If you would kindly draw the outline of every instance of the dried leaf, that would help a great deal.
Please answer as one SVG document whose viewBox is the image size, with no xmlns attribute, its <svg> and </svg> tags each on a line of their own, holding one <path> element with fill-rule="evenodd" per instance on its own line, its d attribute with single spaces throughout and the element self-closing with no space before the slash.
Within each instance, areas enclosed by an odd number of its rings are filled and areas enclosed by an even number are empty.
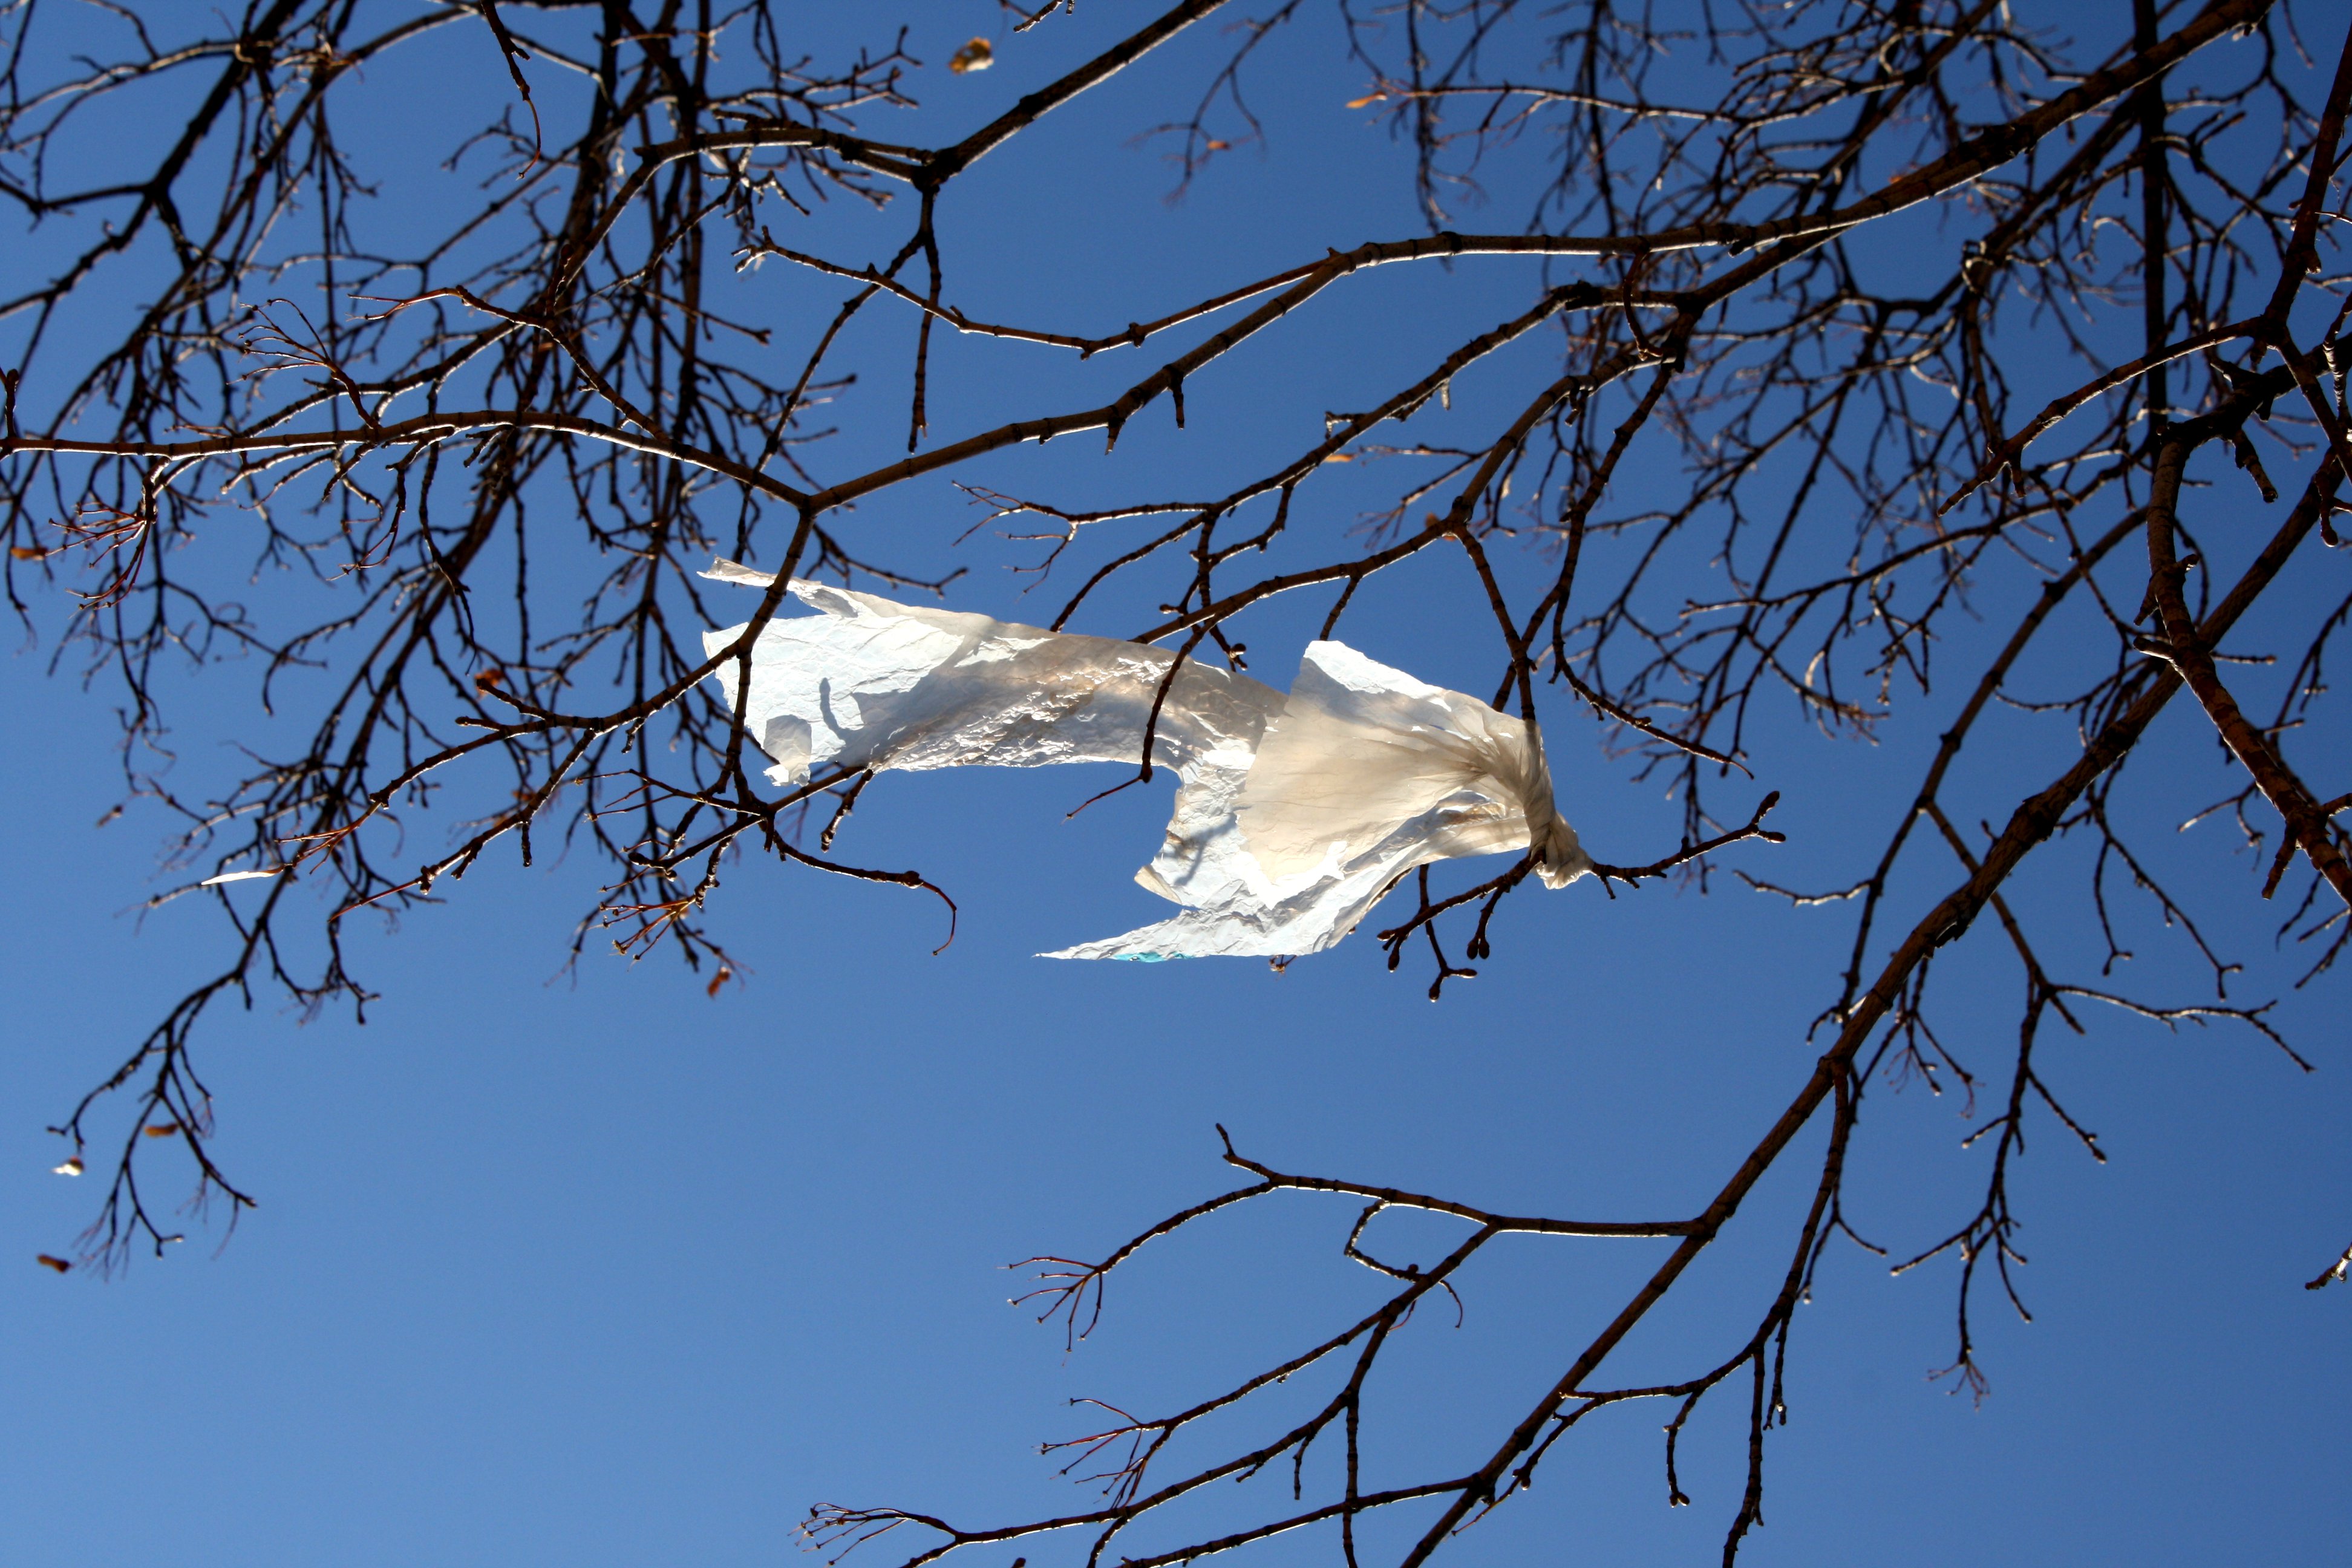
<svg viewBox="0 0 2352 1568">
<path fill-rule="evenodd" d="M 1382 91 L 1376 91 L 1367 95 L 1349 101 L 1343 106 L 1349 110 L 1360 109 L 1384 100 L 1387 95 Z"/>
<path fill-rule="evenodd" d="M 1211 139 L 1205 144 L 1206 150 L 1212 152 L 1226 150 L 1230 150 L 1231 143 L 1225 141 L 1214 139 Z"/>
<path fill-rule="evenodd" d="M 989 69 L 993 62 L 992 47 L 986 38 L 975 37 L 955 53 L 948 61 L 948 68 L 956 75 Z"/>
<path fill-rule="evenodd" d="M 478 672 L 473 679 L 477 690 L 485 691 L 499 687 L 503 680 L 503 670 L 494 667 Z"/>
<path fill-rule="evenodd" d="M 78 1176 L 84 1173 L 85 1166 L 80 1157 L 77 1155 L 68 1158 L 66 1162 L 53 1168 L 53 1173 L 72 1176 Z"/>
<path fill-rule="evenodd" d="M 69 1261 L 42 1252 L 37 1256 L 37 1263 L 62 1275 L 69 1271 L 73 1266 Z"/>
<path fill-rule="evenodd" d="M 1326 456 L 1322 462 L 1328 463 L 1348 463 L 1353 460 L 1352 455 L 1343 452 L 1335 452 Z"/>
<path fill-rule="evenodd" d="M 11 545 L 8 552 L 14 559 L 29 562 L 42 560 L 54 552 L 36 547 L 24 545 Z"/>
<path fill-rule="evenodd" d="M 715 999 L 722 987 L 732 977 L 731 968 L 722 964 L 718 970 L 707 987 L 706 995 Z"/>
<path fill-rule="evenodd" d="M 180 1131 L 179 1124 L 175 1121 L 165 1122 L 148 1125 L 143 1130 L 144 1135 L 150 1138 L 160 1138 L 171 1136 Z"/>
</svg>

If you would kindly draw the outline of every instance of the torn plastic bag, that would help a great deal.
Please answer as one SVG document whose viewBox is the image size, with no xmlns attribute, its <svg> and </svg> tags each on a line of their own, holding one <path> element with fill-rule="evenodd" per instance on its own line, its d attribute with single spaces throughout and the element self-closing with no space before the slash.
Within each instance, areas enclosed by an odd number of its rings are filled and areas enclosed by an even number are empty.
<svg viewBox="0 0 2352 1568">
<path fill-rule="evenodd" d="M 1169 921 L 1044 956 L 1144 960 L 1207 955 L 1305 956 L 1341 941 L 1403 874 L 1436 859 L 1537 848 L 1537 871 L 1547 886 L 1562 887 L 1591 868 L 1572 829 L 1558 816 L 1538 734 L 1526 721 L 1375 662 L 1340 643 L 1313 643 L 1288 695 L 1244 676 L 1190 660 L 1176 674 L 1153 730 L 1153 760 L 1180 776 L 1171 819 L 1160 851 L 1135 880 L 1185 909 Z M 824 764 L 874 770 L 1139 761 L 1154 699 L 1176 655 L 1147 645 L 1022 626 L 979 615 L 928 609 L 796 579 L 790 591 L 820 614 L 772 620 L 752 643 L 745 725 L 775 764 L 771 780 L 797 784 Z M 706 577 L 762 588 L 773 578 L 722 561 Z M 732 704 L 740 666 L 730 659 L 714 677 Z M 742 635 L 742 626 L 704 634 L 711 656 Z"/>
<path fill-rule="evenodd" d="M 804 783 L 814 766 L 919 770 L 966 765 L 1028 766 L 1080 762 L 1139 762 L 1153 701 L 1174 655 L 1164 649 L 1108 638 L 1049 632 L 976 615 L 900 605 L 877 597 L 796 579 L 790 592 L 822 615 L 771 620 L 751 648 L 752 685 L 743 715 L 749 731 L 775 763 L 768 776 L 780 785 Z M 1189 660 L 1171 689 L 1154 732 L 1154 761 L 1185 774 L 1203 755 L 1228 752 L 1244 769 L 1284 694 L 1247 678 Z M 722 561 L 706 577 L 766 588 L 773 579 Z M 706 654 L 714 654 L 740 637 L 740 626 L 704 634 Z M 715 676 L 731 705 L 739 667 L 730 659 Z"/>
</svg>

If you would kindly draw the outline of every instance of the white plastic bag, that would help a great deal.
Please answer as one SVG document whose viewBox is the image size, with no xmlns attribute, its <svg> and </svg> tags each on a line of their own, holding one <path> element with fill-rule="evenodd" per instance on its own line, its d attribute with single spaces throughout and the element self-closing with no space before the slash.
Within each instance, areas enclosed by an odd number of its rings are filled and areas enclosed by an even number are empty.
<svg viewBox="0 0 2352 1568">
<path fill-rule="evenodd" d="M 1591 866 L 1556 809 L 1539 737 L 1529 724 L 1462 694 L 1429 686 L 1335 642 L 1310 643 L 1287 696 L 1244 676 L 1188 659 L 1171 687 L 1153 731 L 1153 759 L 1181 778 L 1163 847 L 1135 879 L 1185 909 L 1169 921 L 1044 956 L 1149 960 L 1215 954 L 1292 957 L 1321 951 L 1345 937 L 1401 876 L 1445 858 L 1538 849 L 1537 871 L 1548 887 L 1566 886 Z M 978 615 L 928 609 L 796 579 L 789 590 L 820 614 L 771 621 L 752 645 L 745 721 L 780 784 L 801 784 L 818 764 L 882 770 L 1087 762 L 1139 763 L 1154 699 L 1176 655 L 1148 645 L 1041 630 Z M 773 578 L 723 561 L 705 576 L 764 588 Z M 711 656 L 741 636 L 742 626 L 704 634 Z M 740 668 L 730 658 L 715 674 L 731 705 Z"/>
</svg>

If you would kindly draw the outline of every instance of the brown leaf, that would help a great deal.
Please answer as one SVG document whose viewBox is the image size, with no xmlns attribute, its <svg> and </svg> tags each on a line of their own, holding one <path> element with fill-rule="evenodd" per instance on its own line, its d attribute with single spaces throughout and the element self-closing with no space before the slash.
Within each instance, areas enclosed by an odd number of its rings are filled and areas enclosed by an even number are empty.
<svg viewBox="0 0 2352 1568">
<path fill-rule="evenodd" d="M 491 668 L 478 672 L 474 676 L 474 683 L 478 690 L 485 691 L 499 687 L 504 679 L 502 669 Z"/>
<path fill-rule="evenodd" d="M 731 968 L 723 964 L 718 970 L 706 989 L 706 995 L 715 999 L 724 984 L 733 977 Z"/>
<path fill-rule="evenodd" d="M 1348 101 L 1344 107 L 1349 110 L 1357 110 L 1382 100 L 1387 97 L 1384 91 L 1376 91 L 1368 95 Z"/>
<path fill-rule="evenodd" d="M 37 1262 L 62 1275 L 69 1271 L 73 1266 L 69 1261 L 45 1253 L 37 1255 Z"/>
<path fill-rule="evenodd" d="M 53 1168 L 53 1173 L 73 1176 L 78 1176 L 84 1173 L 85 1166 L 80 1157 L 77 1155 L 69 1158 L 62 1163 Z"/>
<path fill-rule="evenodd" d="M 21 561 L 37 561 L 46 558 L 52 551 L 26 545 L 11 545 L 9 551 L 10 555 L 15 559 Z"/>
<path fill-rule="evenodd" d="M 1214 139 L 1211 139 L 1205 144 L 1206 150 L 1211 152 L 1226 150 L 1230 150 L 1231 143 L 1225 141 Z"/>
<path fill-rule="evenodd" d="M 992 47 L 986 38 L 975 37 L 956 52 L 948 61 L 948 69 L 956 74 L 986 70 L 994 63 Z"/>
<path fill-rule="evenodd" d="M 149 1125 L 143 1129 L 144 1135 L 150 1138 L 157 1138 L 169 1137 L 180 1131 L 179 1124 L 174 1121 L 168 1121 L 161 1123 Z"/>
</svg>

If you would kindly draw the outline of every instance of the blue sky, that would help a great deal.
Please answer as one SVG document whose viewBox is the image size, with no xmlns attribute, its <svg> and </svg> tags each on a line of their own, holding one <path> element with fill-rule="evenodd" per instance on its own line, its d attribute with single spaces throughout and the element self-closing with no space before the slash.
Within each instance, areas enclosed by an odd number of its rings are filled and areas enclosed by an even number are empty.
<svg viewBox="0 0 2352 1568">
<path fill-rule="evenodd" d="M 1696 1209 L 1810 1071 L 1850 926 L 1744 889 L 1523 892 L 1498 920 L 1496 958 L 1436 1007 L 1364 937 L 1276 976 L 1257 963 L 1057 964 L 1029 954 L 1155 919 L 1161 906 L 1125 879 L 1156 845 L 1166 797 L 1133 790 L 1065 821 L 1111 771 L 891 775 L 868 791 L 842 844 L 875 866 L 919 865 L 961 905 L 959 939 L 940 956 L 935 901 L 755 863 L 736 868 L 716 907 L 749 983 L 707 998 L 701 976 L 598 953 L 559 973 L 595 868 L 488 862 L 439 906 L 358 941 L 371 1021 L 301 1020 L 269 998 L 205 1026 L 202 1062 L 221 1107 L 220 1156 L 262 1202 L 224 1248 L 217 1226 L 110 1283 L 36 1268 L 88 1220 L 94 1184 L 54 1177 L 53 1121 L 220 952 L 220 921 L 194 899 L 137 920 L 165 823 L 141 809 L 98 831 L 116 780 L 110 697 L 47 672 L 57 604 L 1 673 L 19 743 L 0 797 L 19 895 L 0 973 L 13 1005 L 0 1081 L 0 1287 L 15 1332 L 0 1365 L 0 1505 L 22 1559 L 164 1565 L 766 1563 L 796 1553 L 791 1526 L 812 1501 L 895 1502 L 971 1521 L 1008 1521 L 1083 1501 L 1034 1446 L 1081 1430 L 1075 1396 L 1156 1410 L 1247 1372 L 1372 1299 L 1339 1250 L 1352 1208 L 1289 1195 L 1155 1247 L 1113 1284 L 1103 1329 L 1077 1351 L 1006 1304 L 1017 1258 L 1091 1255 L 1225 1185 L 1213 1124 L 1274 1165 L 1433 1191 L 1507 1210 L 1643 1216 Z M 2047 1042 L 2049 1072 L 2110 1153 L 2100 1168 L 2044 1120 L 2016 1174 L 2032 1327 L 1984 1302 L 1978 1331 L 1993 1392 L 1980 1405 L 1927 1375 L 1951 1359 L 1952 1266 L 1895 1278 L 1859 1249 L 1837 1249 L 1796 1330 L 1789 1426 L 1775 1435 L 1755 1563 L 2330 1560 L 2352 1441 L 2347 1290 L 2301 1290 L 2352 1228 L 2351 1083 L 2339 976 L 2297 993 L 2247 865 L 2213 828 L 2165 842 L 2168 864 L 2210 888 L 2223 944 L 2318 1071 L 2306 1076 L 2251 1034 L 2106 1020 Z M 1186 106 L 1230 39 L 1203 27 L 988 160 L 944 208 L 950 296 L 970 311 L 1093 331 L 1364 238 L 1413 233 L 1409 185 L 1385 132 L 1340 105 L 1364 89 L 1328 15 L 1313 13 L 1276 37 L 1259 90 L 1272 145 L 1220 161 L 1181 204 L 1133 133 Z M 1184 433 L 1155 408 L 1105 461 L 1092 442 L 1006 455 L 970 476 L 1083 504 L 1243 473 L 1352 395 L 1524 306 L 1538 268 L 1498 261 L 1363 278 L 1192 393 Z M 1519 1241 L 1470 1276 L 1463 1326 L 1434 1311 L 1411 1325 L 1367 1415 L 1374 1465 L 1397 1479 L 1482 1455 L 1659 1257 L 1658 1243 Z M 1685 1510 L 1667 1510 L 1654 1407 L 1615 1411 L 1566 1442 L 1539 1487 L 1450 1548 L 1451 1561 L 1712 1562 L 1739 1495 L 1743 1390 L 1704 1406 L 1685 1445 Z M 1731 861 L 1795 886 L 1837 886 L 1865 870 L 1960 693 L 1939 689 L 1866 747 L 1780 723 L 1759 731 L 1754 764 L 1790 841 Z M 1972 1211 L 1989 1152 L 1961 1150 L 1961 1106 L 1915 1088 L 1869 1100 L 1850 1188 L 1856 1227 L 1899 1253 L 1929 1244 Z M 1806 1173 L 1793 1159 L 1610 1369 L 1626 1381 L 1688 1373 L 1734 1343 L 1769 1296 Z M 871 127 L 896 141 L 946 142 L 1129 26 L 1143 7 L 1097 4 L 1010 42 L 989 74 L 950 79 L 938 62 L 997 14 L 976 1 L 913 7 L 920 111 Z M 1493 657 L 1452 630 L 1477 613 L 1475 580 L 1452 562 L 1368 587 L 1341 636 L 1429 680 L 1485 691 Z M 934 375 L 936 437 L 1125 384 L 1133 364 L 950 342 Z M 1564 707 L 1547 727 L 1563 807 L 1599 857 L 1633 862 L 1671 847 L 1679 816 Z M 953 605 L 1043 620 L 1005 542 L 950 547 L 974 515 L 940 479 L 876 498 L 856 525 L 910 561 L 970 564 Z M 505 87 L 493 54 L 436 49 L 371 72 L 383 159 Z M 814 463 L 850 474 L 898 444 L 905 315 L 878 311 L 847 352 L 868 373 Z M 2015 1025 L 2016 962 L 1979 930 L 1938 976 L 1952 1037 L 1995 1076 Z M 2096 972 L 2075 847 L 2059 844 L 2017 882 L 2017 908 L 2079 975 Z M 2154 818 L 2231 787 L 2200 718 L 2168 713 L 2133 805 Z M 2008 714 L 1969 798 L 1993 821 L 2065 763 L 2063 724 Z M 179 767 L 202 778 L 251 727 L 236 668 L 182 682 Z M 1323 603 L 1282 605 L 1248 626 L 1255 673 L 1286 682 Z M 850 266 L 893 249 L 903 216 L 835 210 L 806 232 Z M 2142 989 L 2194 997 L 2200 978 L 2150 919 L 2131 915 Z M 770 266 L 747 306 L 796 333 L 835 291 Z M 1349 472 L 1307 521 L 1331 537 L 1384 479 Z M 1382 1239 L 1397 1256 L 1435 1257 L 1452 1227 L 1402 1215 Z M 1121 634 L 1150 615 L 1144 592 L 1108 596 L 1076 629 Z M 2344 570 L 2329 556 L 2281 593 L 2307 613 Z M 1465 422 L 1505 405 L 1501 374 L 1455 397 Z M 2014 579 L 1983 588 L 1987 636 L 2027 590 Z M 1337 1558 L 1306 1534 L 1258 1550 L 1268 1563 Z M 1922 856 L 1904 909 L 1941 892 L 1950 869 Z M 2094 634 L 2086 619 L 2053 636 L 2048 679 Z M 806 18 L 822 56 L 846 24 L 831 9 Z"/>
</svg>

